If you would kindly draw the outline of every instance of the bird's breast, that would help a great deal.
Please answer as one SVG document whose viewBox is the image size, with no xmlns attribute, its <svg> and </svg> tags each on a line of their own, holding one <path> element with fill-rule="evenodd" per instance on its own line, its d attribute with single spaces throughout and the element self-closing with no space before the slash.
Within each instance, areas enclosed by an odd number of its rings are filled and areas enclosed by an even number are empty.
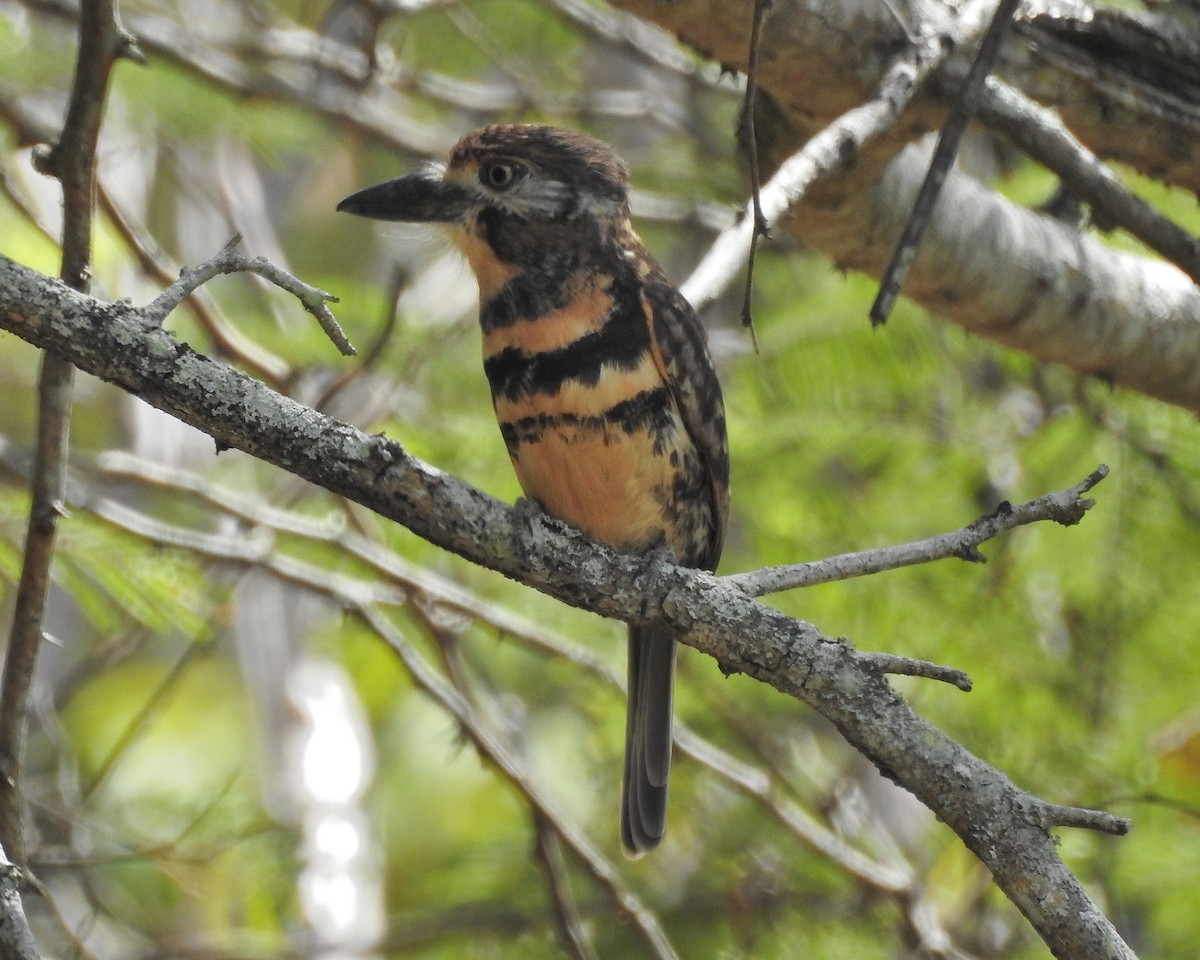
<svg viewBox="0 0 1200 960">
<path fill-rule="evenodd" d="M 639 297 L 607 278 L 572 275 L 566 288 L 544 296 L 545 312 L 515 311 L 503 304 L 483 304 L 484 362 L 501 431 L 523 490 L 547 511 L 619 550 L 639 552 L 665 541 L 683 562 L 691 562 L 711 534 L 712 519 L 706 473 L 681 419 L 675 398 L 650 350 L 650 328 Z M 537 298 L 527 294 L 521 297 L 532 304 Z"/>
</svg>

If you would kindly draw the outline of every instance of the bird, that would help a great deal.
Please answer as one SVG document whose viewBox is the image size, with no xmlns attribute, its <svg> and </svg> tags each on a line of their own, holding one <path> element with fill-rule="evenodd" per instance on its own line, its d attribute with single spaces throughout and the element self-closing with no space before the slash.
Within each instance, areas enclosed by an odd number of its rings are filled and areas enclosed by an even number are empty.
<svg viewBox="0 0 1200 960">
<path fill-rule="evenodd" d="M 662 558 L 690 567 L 714 571 L 721 555 L 729 511 L 729 460 L 723 396 L 703 325 L 637 235 L 629 217 L 629 167 L 606 143 L 572 130 L 536 124 L 494 124 L 469 132 L 454 145 L 447 161 L 362 190 L 341 201 L 337 210 L 379 220 L 441 225 L 478 280 L 484 367 L 500 432 L 525 497 L 542 510 L 623 554 Z M 620 825 L 624 853 L 635 859 L 658 845 L 665 832 L 677 635 L 668 627 L 639 625 L 628 628 L 628 702 Z"/>
</svg>

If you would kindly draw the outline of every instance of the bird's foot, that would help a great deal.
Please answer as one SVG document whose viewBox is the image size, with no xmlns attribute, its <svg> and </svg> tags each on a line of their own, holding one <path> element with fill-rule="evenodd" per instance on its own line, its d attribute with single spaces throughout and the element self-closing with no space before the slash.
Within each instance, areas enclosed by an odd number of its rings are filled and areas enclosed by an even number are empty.
<svg viewBox="0 0 1200 960">
<path fill-rule="evenodd" d="M 657 593 L 655 585 L 668 569 L 678 565 L 678 559 L 673 549 L 666 542 L 661 541 L 640 556 L 635 581 L 641 590 L 643 601 L 643 612 L 648 617 L 652 612 L 652 599 Z"/>
</svg>

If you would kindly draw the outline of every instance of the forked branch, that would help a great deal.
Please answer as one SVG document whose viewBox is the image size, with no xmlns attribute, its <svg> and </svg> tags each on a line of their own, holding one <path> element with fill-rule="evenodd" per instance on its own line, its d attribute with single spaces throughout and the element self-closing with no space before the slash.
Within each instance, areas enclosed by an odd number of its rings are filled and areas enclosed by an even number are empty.
<svg viewBox="0 0 1200 960">
<path fill-rule="evenodd" d="M 295 296 L 306 310 L 317 319 L 325 333 L 344 356 L 352 356 L 357 353 L 326 304 L 339 301 L 337 297 L 302 281 L 262 257 L 250 258 L 236 251 L 242 239 L 239 233 L 230 239 L 219 252 L 203 263 L 183 270 L 178 281 L 171 285 L 140 312 L 148 323 L 159 324 L 194 291 L 218 275 L 247 272 L 256 274 Z"/>
</svg>

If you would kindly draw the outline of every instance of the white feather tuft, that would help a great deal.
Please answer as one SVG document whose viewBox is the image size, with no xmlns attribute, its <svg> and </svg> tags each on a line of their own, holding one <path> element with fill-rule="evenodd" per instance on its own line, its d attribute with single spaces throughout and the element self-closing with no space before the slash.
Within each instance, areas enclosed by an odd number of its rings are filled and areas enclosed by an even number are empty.
<svg viewBox="0 0 1200 960">
<path fill-rule="evenodd" d="M 402 251 L 407 259 L 419 264 L 424 264 L 450 254 L 459 255 L 451 237 L 452 225 L 439 223 L 405 222 L 389 222 L 381 229 L 381 233 L 397 251 Z"/>
</svg>

